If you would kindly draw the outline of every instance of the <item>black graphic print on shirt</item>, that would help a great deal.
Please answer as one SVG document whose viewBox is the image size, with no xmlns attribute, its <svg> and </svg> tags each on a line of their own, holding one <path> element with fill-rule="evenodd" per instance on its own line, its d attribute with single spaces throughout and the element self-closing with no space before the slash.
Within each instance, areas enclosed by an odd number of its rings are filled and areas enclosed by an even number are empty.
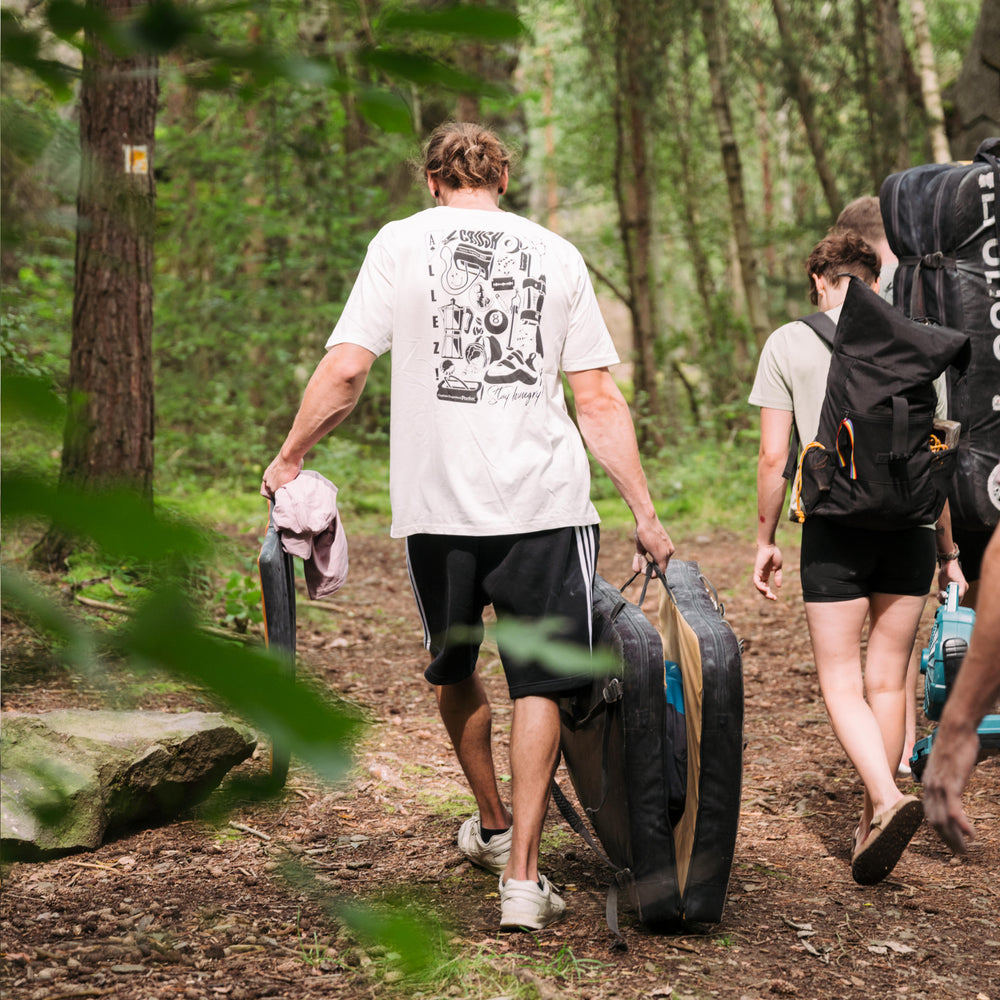
<svg viewBox="0 0 1000 1000">
<path fill-rule="evenodd" d="M 438 399 L 451 402 L 532 405 L 541 399 L 543 346 L 540 328 L 546 281 L 540 267 L 545 248 L 510 233 L 459 229 L 427 234 L 429 292 L 434 308 L 433 352 Z"/>
</svg>

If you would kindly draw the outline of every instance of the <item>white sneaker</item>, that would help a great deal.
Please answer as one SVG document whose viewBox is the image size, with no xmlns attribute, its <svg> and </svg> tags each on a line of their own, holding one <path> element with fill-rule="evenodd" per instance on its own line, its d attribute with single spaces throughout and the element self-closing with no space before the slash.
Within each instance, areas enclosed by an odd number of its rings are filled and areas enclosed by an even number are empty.
<svg viewBox="0 0 1000 1000">
<path fill-rule="evenodd" d="M 480 817 L 478 812 L 460 826 L 457 840 L 458 846 L 468 859 L 475 864 L 496 875 L 502 874 L 509 860 L 512 840 L 512 829 L 509 828 L 501 833 L 494 834 L 488 842 L 484 842 L 482 838 Z"/>
<path fill-rule="evenodd" d="M 516 929 L 539 930 L 558 920 L 564 915 L 566 907 L 562 898 L 553 891 L 551 885 L 544 876 L 540 875 L 539 882 L 529 880 L 525 881 L 509 879 L 505 882 L 501 879 L 499 885 L 501 900 L 501 929 Z"/>
</svg>

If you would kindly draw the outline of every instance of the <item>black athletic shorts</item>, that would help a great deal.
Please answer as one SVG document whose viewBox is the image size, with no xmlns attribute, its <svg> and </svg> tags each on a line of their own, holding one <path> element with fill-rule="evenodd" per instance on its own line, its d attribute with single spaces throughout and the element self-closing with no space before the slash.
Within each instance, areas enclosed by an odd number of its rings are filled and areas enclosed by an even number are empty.
<svg viewBox="0 0 1000 1000">
<path fill-rule="evenodd" d="M 533 623 L 545 618 L 559 622 L 553 637 L 591 650 L 592 628 L 592 594 L 599 542 L 598 526 L 583 526 L 527 534 L 478 537 L 422 534 L 409 536 L 406 543 L 409 574 L 424 628 L 425 644 L 433 658 L 424 675 L 429 682 L 439 685 L 460 682 L 474 673 L 484 630 L 482 614 L 486 604 L 492 604 L 498 620 L 519 618 Z M 511 698 L 537 694 L 564 694 L 591 682 L 590 674 L 571 674 L 520 656 L 506 644 L 498 643 Z"/>
<path fill-rule="evenodd" d="M 924 526 L 886 531 L 848 527 L 816 516 L 805 519 L 802 531 L 800 568 L 803 597 L 806 602 L 839 602 L 880 594 L 926 596 L 932 585 L 936 564 L 936 543 L 934 530 Z"/>
</svg>

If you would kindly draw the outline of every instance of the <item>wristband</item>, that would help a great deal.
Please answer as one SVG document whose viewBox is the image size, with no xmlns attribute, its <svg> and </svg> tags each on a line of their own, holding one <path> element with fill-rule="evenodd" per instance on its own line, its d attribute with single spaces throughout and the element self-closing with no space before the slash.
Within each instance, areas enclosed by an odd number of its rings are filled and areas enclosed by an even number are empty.
<svg viewBox="0 0 1000 1000">
<path fill-rule="evenodd" d="M 959 558 L 960 552 L 957 545 L 951 553 L 937 554 L 937 563 L 940 565 L 944 563 L 960 559 Z"/>
</svg>

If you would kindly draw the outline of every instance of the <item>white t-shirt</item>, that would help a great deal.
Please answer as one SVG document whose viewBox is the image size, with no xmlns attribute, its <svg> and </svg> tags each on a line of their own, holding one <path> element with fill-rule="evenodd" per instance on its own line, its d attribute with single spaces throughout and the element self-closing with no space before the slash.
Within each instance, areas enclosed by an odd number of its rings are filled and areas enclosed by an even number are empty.
<svg viewBox="0 0 1000 1000">
<path fill-rule="evenodd" d="M 560 372 L 589 370 L 617 363 L 619 359 L 601 314 L 581 255 L 570 243 L 532 222 L 511 213 L 438 206 L 384 227 L 371 242 L 362 269 L 327 347 L 346 342 L 363 346 L 378 355 L 391 350 L 390 489 L 393 538 L 418 533 L 474 535 L 515 534 L 595 523 L 600 520 L 590 498 L 590 465 L 580 436 L 566 409 Z"/>
</svg>

